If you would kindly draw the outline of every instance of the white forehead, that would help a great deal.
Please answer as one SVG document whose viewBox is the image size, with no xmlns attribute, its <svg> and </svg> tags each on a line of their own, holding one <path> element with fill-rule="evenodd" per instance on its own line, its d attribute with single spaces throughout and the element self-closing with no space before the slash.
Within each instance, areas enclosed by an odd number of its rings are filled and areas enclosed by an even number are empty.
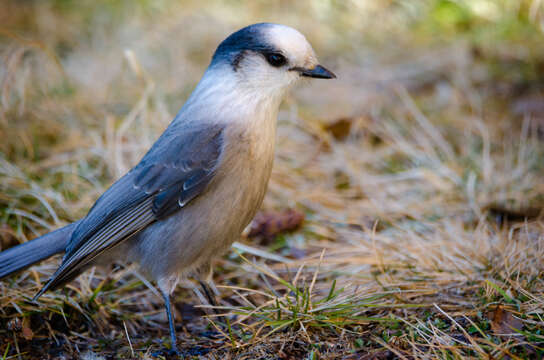
<svg viewBox="0 0 544 360">
<path fill-rule="evenodd" d="M 280 50 L 288 57 L 298 62 L 315 62 L 315 54 L 311 46 L 305 37 L 305 36 L 295 29 L 284 25 L 275 24 L 266 28 L 265 36 L 270 43 L 274 45 L 274 47 Z"/>
</svg>

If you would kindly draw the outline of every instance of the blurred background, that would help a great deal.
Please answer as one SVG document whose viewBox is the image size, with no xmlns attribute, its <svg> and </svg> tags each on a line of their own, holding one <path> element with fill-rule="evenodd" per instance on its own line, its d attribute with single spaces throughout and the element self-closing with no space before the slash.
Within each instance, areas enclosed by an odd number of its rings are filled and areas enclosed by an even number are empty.
<svg viewBox="0 0 544 360">
<path fill-rule="evenodd" d="M 486 338 L 512 326 L 524 333 L 523 344 L 541 343 L 544 247 L 541 218 L 544 195 L 544 2 L 540 0 L 392 0 L 206 1 L 142 0 L 80 1 L 64 0 L 0 2 L 0 246 L 2 250 L 84 216 L 94 201 L 116 179 L 136 163 L 175 115 L 199 80 L 219 42 L 235 30 L 255 22 L 276 22 L 294 27 L 307 36 L 322 64 L 336 73 L 338 80 L 308 82 L 293 91 L 281 107 L 275 165 L 264 207 L 244 244 L 219 262 L 215 283 L 271 292 L 276 296 L 290 297 L 278 280 L 263 283 L 256 275 L 263 271 L 240 259 L 241 252 L 288 282 L 303 262 L 305 275 L 319 299 L 334 288 L 351 289 L 348 295 L 325 299 L 335 303 L 323 310 L 307 313 L 301 326 L 285 325 L 303 345 L 287 347 L 285 358 L 358 356 L 363 354 L 429 356 L 447 340 L 454 344 L 442 350 L 453 357 L 480 354 L 504 355 L 504 338 Z M 101 303 L 98 307 L 70 304 L 60 295 L 45 300 L 50 308 L 61 307 L 81 320 L 52 331 L 46 309 L 18 302 L 22 295 L 30 296 L 54 269 L 57 261 L 49 261 L 27 274 L 0 284 L 1 321 L 0 350 L 12 355 L 50 337 L 75 331 L 86 336 L 65 336 L 66 342 L 49 347 L 50 355 L 76 351 L 67 343 L 101 352 L 130 351 L 120 321 L 142 350 L 161 346 L 144 342 L 156 335 L 167 337 L 159 301 L 132 272 L 117 269 L 112 276 L 84 275 L 69 288 L 70 294 Z M 237 358 L 276 355 L 284 334 L 273 340 L 244 337 L 244 331 L 204 346 L 190 328 L 184 341 L 203 348 L 201 356 L 223 354 Z M 266 311 L 293 314 L 289 307 L 272 306 L 242 319 L 241 324 L 277 328 Z M 244 312 L 238 291 L 227 288 L 220 290 L 223 304 Z M 188 283 L 178 294 L 178 319 L 187 304 L 199 304 Z M 516 356 L 537 356 L 541 350 L 515 342 L 506 349 Z M 509 310 L 496 305 L 516 303 L 518 323 L 512 322 Z M 337 330 L 311 332 L 323 325 L 323 317 Z M 115 281 L 121 289 L 100 292 L 102 285 Z M 407 305 L 434 303 L 441 307 L 421 309 Z M 248 292 L 244 296 L 262 304 L 261 295 Z M 450 320 L 462 315 L 473 322 L 457 320 L 464 333 Z M 22 318 L 23 327 L 7 326 Z M 461 332 L 465 346 L 453 339 Z M 129 297 L 135 287 L 141 298 Z M 392 328 L 383 319 L 402 325 Z M 247 343 L 261 344 L 248 351 Z M 352 335 L 339 335 L 342 328 Z"/>
</svg>

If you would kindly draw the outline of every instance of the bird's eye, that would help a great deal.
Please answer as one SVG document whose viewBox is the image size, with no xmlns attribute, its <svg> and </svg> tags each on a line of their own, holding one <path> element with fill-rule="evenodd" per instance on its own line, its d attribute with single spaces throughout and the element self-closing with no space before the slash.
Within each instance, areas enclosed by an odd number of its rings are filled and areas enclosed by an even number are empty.
<svg viewBox="0 0 544 360">
<path fill-rule="evenodd" d="M 275 67 L 279 67 L 285 65 L 287 62 L 287 60 L 282 54 L 278 53 L 266 53 L 264 54 L 266 59 L 269 64 Z"/>
</svg>

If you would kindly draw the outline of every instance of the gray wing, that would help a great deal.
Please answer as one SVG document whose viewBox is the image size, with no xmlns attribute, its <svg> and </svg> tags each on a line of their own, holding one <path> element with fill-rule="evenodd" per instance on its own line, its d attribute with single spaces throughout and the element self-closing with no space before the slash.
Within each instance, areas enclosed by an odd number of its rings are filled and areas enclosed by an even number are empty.
<svg viewBox="0 0 544 360">
<path fill-rule="evenodd" d="M 46 290 L 54 288 L 74 278 L 94 259 L 103 252 L 117 245 L 154 222 L 170 215 L 179 210 L 202 192 L 213 177 L 218 164 L 222 149 L 222 128 L 218 126 L 204 127 L 197 129 L 183 129 L 173 123 L 157 141 L 137 166 L 111 186 L 97 201 L 86 216 L 78 225 L 73 233 L 61 265 L 35 298 L 40 297 Z"/>
</svg>

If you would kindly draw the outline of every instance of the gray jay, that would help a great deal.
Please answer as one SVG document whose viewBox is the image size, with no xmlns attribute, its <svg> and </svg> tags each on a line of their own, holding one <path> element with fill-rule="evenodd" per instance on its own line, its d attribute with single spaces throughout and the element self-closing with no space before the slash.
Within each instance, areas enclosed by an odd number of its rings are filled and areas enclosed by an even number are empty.
<svg viewBox="0 0 544 360">
<path fill-rule="evenodd" d="M 230 35 L 218 46 L 203 77 L 175 118 L 138 164 L 111 186 L 96 202 L 84 218 L 65 227 L 0 253 L 0 279 L 57 253 L 65 252 L 60 266 L 34 298 L 38 299 L 45 291 L 55 289 L 72 280 L 90 266 L 122 261 L 137 263 L 142 273 L 156 282 L 164 298 L 173 350 L 177 352 L 174 322 L 170 307 L 170 297 L 181 276 L 197 271 L 202 274 L 210 274 L 212 258 L 225 252 L 239 236 L 255 215 L 263 200 L 272 168 L 277 118 L 279 106 L 286 92 L 303 77 L 330 79 L 336 75 L 319 65 L 312 47 L 301 33 L 287 26 L 268 23 L 249 25 Z"/>
</svg>

